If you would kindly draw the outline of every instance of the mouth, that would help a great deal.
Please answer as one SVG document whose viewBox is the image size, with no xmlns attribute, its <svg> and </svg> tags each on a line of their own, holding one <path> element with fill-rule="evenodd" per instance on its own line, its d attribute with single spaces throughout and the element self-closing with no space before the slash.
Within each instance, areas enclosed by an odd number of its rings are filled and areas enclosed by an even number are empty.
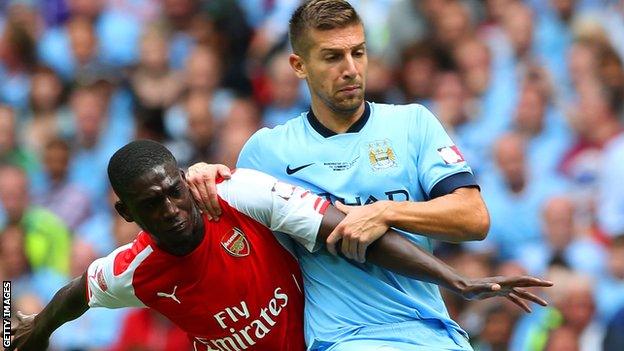
<svg viewBox="0 0 624 351">
<path fill-rule="evenodd" d="M 362 88 L 361 87 L 360 85 L 350 85 L 340 89 L 339 92 L 353 92 Z"/>
<path fill-rule="evenodd" d="M 187 220 L 183 220 L 178 222 L 169 228 L 167 231 L 173 233 L 178 233 L 184 231 L 187 227 L 188 222 Z"/>
</svg>

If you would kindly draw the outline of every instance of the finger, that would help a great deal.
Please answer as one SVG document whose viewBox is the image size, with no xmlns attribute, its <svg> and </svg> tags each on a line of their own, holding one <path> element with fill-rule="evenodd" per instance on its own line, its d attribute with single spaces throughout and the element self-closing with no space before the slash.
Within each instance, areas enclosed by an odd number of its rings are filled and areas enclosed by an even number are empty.
<svg viewBox="0 0 624 351">
<path fill-rule="evenodd" d="M 357 255 L 358 261 L 358 262 L 363 263 L 366 261 L 366 254 L 367 248 L 369 244 L 365 242 L 360 242 L 358 245 Z"/>
<path fill-rule="evenodd" d="M 522 300 L 516 296 L 512 293 L 511 293 L 505 297 L 521 308 L 528 313 L 531 313 L 531 310 L 529 306 Z"/>
<path fill-rule="evenodd" d="M 539 297 L 523 289 L 519 288 L 514 288 L 513 291 L 516 295 L 525 300 L 531 301 L 535 303 L 543 306 L 547 306 L 548 305 L 547 301 L 546 301 Z"/>
<path fill-rule="evenodd" d="M 529 276 L 522 276 L 518 277 L 506 278 L 501 284 L 508 287 L 549 287 L 553 285 L 553 282 L 544 280 L 537 278 Z"/>
<path fill-rule="evenodd" d="M 186 181 L 190 188 L 192 193 L 195 198 L 197 203 L 202 211 L 207 214 L 206 207 L 204 201 L 203 186 L 202 188 L 203 182 L 203 176 L 200 174 L 196 174 L 196 172 L 189 169 L 187 176 Z"/>
<path fill-rule="evenodd" d="M 230 179 L 231 177 L 231 173 L 230 168 L 224 165 L 217 165 L 217 172 L 222 178 L 226 179 Z"/>
<path fill-rule="evenodd" d="M 201 201 L 204 207 L 204 210 L 213 218 L 217 216 L 216 212 L 211 208 L 209 185 L 210 182 L 214 183 L 214 178 L 205 174 L 201 179 L 201 181 L 197 184 L 201 197 Z"/>
<path fill-rule="evenodd" d="M 350 206 L 345 205 L 342 203 L 338 201 L 336 201 L 334 205 L 336 208 L 345 214 L 347 214 L 351 211 Z"/>
<path fill-rule="evenodd" d="M 342 238 L 341 228 L 340 225 L 335 228 L 334 229 L 327 238 L 326 241 L 327 250 L 333 255 L 337 255 L 336 247 L 336 243 Z"/>
<path fill-rule="evenodd" d="M 352 253 L 351 250 L 351 241 L 348 239 L 343 237 L 341 248 L 341 251 L 344 256 L 349 259 L 353 259 Z"/>
<path fill-rule="evenodd" d="M 200 208 L 203 211 L 204 208 L 201 203 L 201 196 L 195 184 L 188 181 L 185 183 L 187 183 L 189 190 L 190 191 L 192 196 L 196 203 Z"/>
<path fill-rule="evenodd" d="M 217 217 L 221 215 L 221 209 L 218 200 L 218 194 L 216 184 L 217 183 L 213 180 L 207 184 L 208 188 L 209 201 L 211 209 L 213 212 L 213 216 Z"/>
</svg>

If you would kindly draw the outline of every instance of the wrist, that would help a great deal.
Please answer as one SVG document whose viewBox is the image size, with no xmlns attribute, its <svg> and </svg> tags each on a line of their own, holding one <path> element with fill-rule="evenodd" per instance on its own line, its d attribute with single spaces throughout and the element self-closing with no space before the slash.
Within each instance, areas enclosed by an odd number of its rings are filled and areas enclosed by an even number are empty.
<svg viewBox="0 0 624 351">
<path fill-rule="evenodd" d="M 393 201 L 387 200 L 383 200 L 376 203 L 379 208 L 379 215 L 383 224 L 388 227 L 393 227 L 396 221 L 396 206 L 400 203 Z"/>
<path fill-rule="evenodd" d="M 451 278 L 449 285 L 450 289 L 454 292 L 458 294 L 463 296 L 466 290 L 466 289 L 470 284 L 469 279 L 466 278 L 458 274 L 455 274 L 455 276 Z"/>
</svg>

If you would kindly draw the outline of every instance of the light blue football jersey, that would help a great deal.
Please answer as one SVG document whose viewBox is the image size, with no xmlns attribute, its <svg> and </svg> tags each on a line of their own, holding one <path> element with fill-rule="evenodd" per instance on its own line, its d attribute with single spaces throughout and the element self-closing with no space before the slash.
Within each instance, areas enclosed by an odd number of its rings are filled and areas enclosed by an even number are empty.
<svg viewBox="0 0 624 351">
<path fill-rule="evenodd" d="M 326 197 L 352 205 L 364 205 L 379 200 L 410 201 L 423 201 L 447 194 L 460 187 L 477 186 L 471 170 L 435 116 L 421 105 L 388 105 L 367 102 L 363 116 L 345 134 L 337 134 L 324 127 L 310 111 L 272 129 L 263 128 L 252 136 L 241 151 L 237 167 L 257 169 L 284 181 L 301 186 Z M 466 335 L 458 325 L 450 319 L 437 286 L 433 284 L 412 280 L 367 263 L 361 264 L 332 256 L 324 247 L 313 254 L 296 245 L 295 250 L 303 272 L 305 287 L 305 339 L 310 350 L 322 349 L 337 342 L 348 340 L 364 326 L 407 322 L 424 319 L 440 320 L 439 328 Z M 416 234 L 405 233 L 411 240 L 427 250 L 432 251 L 432 239 Z"/>
</svg>

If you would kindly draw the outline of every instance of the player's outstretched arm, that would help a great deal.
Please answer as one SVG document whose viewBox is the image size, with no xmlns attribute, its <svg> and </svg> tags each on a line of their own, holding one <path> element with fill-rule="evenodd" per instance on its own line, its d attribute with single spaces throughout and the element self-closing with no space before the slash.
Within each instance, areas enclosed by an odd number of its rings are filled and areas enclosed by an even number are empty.
<svg viewBox="0 0 624 351">
<path fill-rule="evenodd" d="M 88 305 L 86 298 L 86 272 L 84 275 L 75 279 L 57 292 L 51 301 L 39 314 L 33 315 L 25 316 L 18 312 L 18 324 L 11 332 L 14 337 L 11 346 L 6 349 L 10 351 L 14 350 L 25 351 L 37 351 L 46 350 L 51 334 L 62 325 L 67 322 L 76 319 L 87 311 Z"/>
<path fill-rule="evenodd" d="M 551 282 L 528 276 L 510 277 L 491 277 L 480 279 L 469 279 L 459 274 L 452 268 L 445 263 L 419 247 L 394 230 L 389 230 L 369 246 L 366 252 L 367 261 L 407 277 L 437 284 L 451 290 L 467 299 L 482 299 L 497 296 L 504 296 L 526 311 L 531 311 L 526 301 L 531 301 L 544 306 L 548 304 L 545 301 L 524 289 L 526 287 L 545 287 L 552 286 Z M 324 243 L 327 237 L 341 221 L 345 215 L 333 206 L 329 206 L 323 218 L 317 239 L 318 244 Z"/>
</svg>

